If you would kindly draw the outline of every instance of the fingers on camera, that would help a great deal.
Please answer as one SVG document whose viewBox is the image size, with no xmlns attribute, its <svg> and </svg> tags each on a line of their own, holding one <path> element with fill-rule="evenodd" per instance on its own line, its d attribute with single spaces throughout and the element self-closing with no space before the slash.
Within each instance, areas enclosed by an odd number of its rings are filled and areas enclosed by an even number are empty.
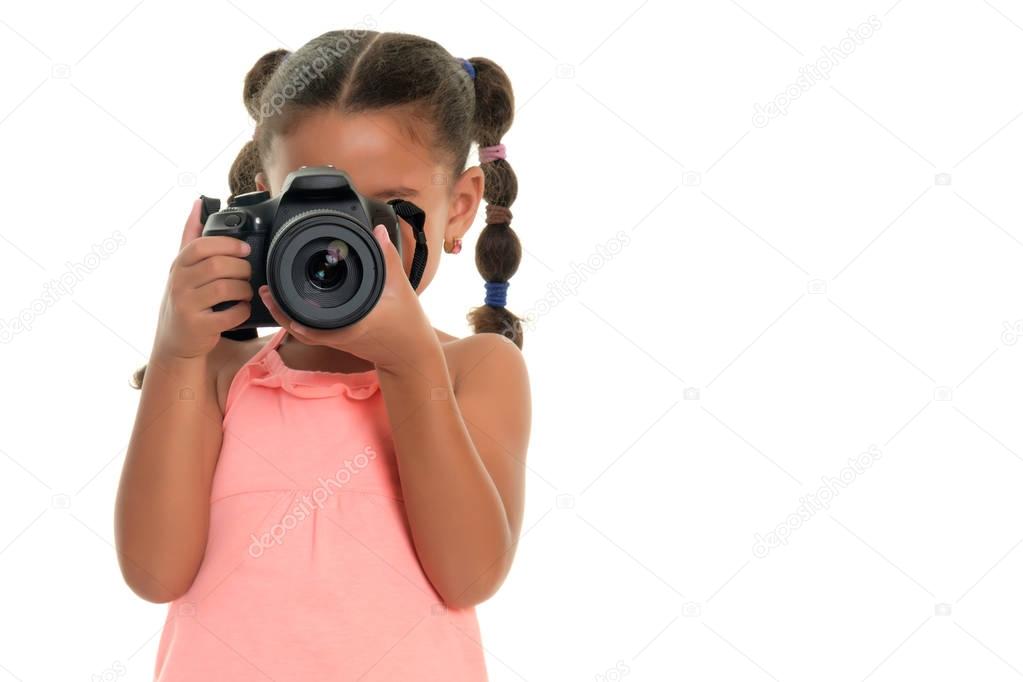
<svg viewBox="0 0 1023 682">
<path fill-rule="evenodd" d="M 185 224 L 181 241 L 181 249 L 201 236 L 203 226 L 200 219 L 201 205 L 201 199 L 196 199 L 193 203 L 190 214 Z"/>
<path fill-rule="evenodd" d="M 219 255 L 239 257 L 247 255 L 249 248 L 247 243 L 236 238 L 223 236 L 216 236 L 197 239 L 187 244 L 181 251 L 178 258 L 180 265 L 188 267 L 208 258 Z"/>
<path fill-rule="evenodd" d="M 235 279 L 219 279 L 200 286 L 195 290 L 196 300 L 201 309 L 211 308 L 217 304 L 232 301 L 250 301 L 253 293 L 251 285 L 247 280 Z"/>
<path fill-rule="evenodd" d="M 195 287 L 199 287 L 219 279 L 236 279 L 248 281 L 251 275 L 251 266 L 249 262 L 241 258 L 221 255 L 216 255 L 205 259 L 192 266 Z"/>
<path fill-rule="evenodd" d="M 233 305 L 222 310 L 215 311 L 211 311 L 209 315 L 216 328 L 221 331 L 230 329 L 240 324 L 249 318 L 251 311 L 251 305 L 249 301 L 245 300 L 237 302 Z"/>
</svg>

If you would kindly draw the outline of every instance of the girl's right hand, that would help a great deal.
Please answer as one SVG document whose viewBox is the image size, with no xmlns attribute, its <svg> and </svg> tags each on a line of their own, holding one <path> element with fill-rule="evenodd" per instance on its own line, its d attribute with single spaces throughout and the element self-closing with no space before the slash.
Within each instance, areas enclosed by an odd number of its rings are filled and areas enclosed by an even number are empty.
<svg viewBox="0 0 1023 682">
<path fill-rule="evenodd" d="M 249 245 L 240 239 L 224 236 L 201 237 L 203 226 L 200 220 L 201 200 L 197 199 L 185 225 L 179 254 L 172 263 L 160 312 L 153 352 L 160 357 L 186 359 L 205 356 L 218 344 L 221 333 L 245 321 L 250 315 L 253 291 L 250 284 L 251 266 L 244 258 L 250 251 Z M 234 306 L 214 312 L 211 306 L 227 301 L 239 301 Z"/>
</svg>

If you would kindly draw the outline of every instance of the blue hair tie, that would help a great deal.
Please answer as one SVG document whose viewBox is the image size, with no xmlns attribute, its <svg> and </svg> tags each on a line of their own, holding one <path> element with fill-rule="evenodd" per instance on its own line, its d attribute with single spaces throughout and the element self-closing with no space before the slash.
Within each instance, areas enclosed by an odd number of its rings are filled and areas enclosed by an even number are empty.
<svg viewBox="0 0 1023 682">
<path fill-rule="evenodd" d="M 460 58 L 461 64 L 472 80 L 475 80 L 476 76 L 476 71 L 474 67 L 469 60 L 464 58 Z"/>
<path fill-rule="evenodd" d="M 510 282 L 486 282 L 485 285 L 486 290 L 485 305 L 496 307 L 504 307 L 506 303 L 506 293 Z"/>
</svg>

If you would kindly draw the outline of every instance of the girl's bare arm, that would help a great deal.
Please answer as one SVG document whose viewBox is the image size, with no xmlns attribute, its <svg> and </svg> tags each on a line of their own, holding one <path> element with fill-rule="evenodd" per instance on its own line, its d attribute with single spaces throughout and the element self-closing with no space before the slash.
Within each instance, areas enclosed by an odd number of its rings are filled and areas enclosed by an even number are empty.
<svg viewBox="0 0 1023 682">
<path fill-rule="evenodd" d="M 139 597 L 154 602 L 171 601 L 187 591 L 198 570 L 205 549 L 209 518 L 209 501 L 213 474 L 221 444 L 221 410 L 217 400 L 216 361 L 211 356 L 183 359 L 153 356 L 150 361 L 143 384 L 140 402 L 122 473 L 116 501 L 115 534 L 119 562 L 125 581 Z"/>
<path fill-rule="evenodd" d="M 495 593 L 509 572 L 520 533 L 524 506 L 525 464 L 530 429 L 531 407 L 528 373 L 520 349 L 500 334 L 477 334 L 467 340 L 473 348 L 469 370 L 463 372 L 456 392 L 452 384 L 446 360 L 435 336 L 418 344 L 423 351 L 396 369 L 380 370 L 381 385 L 392 428 L 405 506 L 416 550 L 425 572 L 444 601 L 453 608 L 465 608 L 483 602 Z"/>
<path fill-rule="evenodd" d="M 249 247 L 240 240 L 223 236 L 201 237 L 200 204 L 197 200 L 185 226 L 180 252 L 171 266 L 149 364 L 145 373 L 139 405 L 120 480 L 115 509 L 115 539 L 120 567 L 127 584 L 142 598 L 156 602 L 172 601 L 189 589 L 201 563 L 207 539 L 212 478 L 221 445 L 223 413 L 218 400 L 218 376 L 238 344 L 220 339 L 221 332 L 241 324 L 250 315 L 252 290 L 249 281 L 251 267 L 244 258 Z M 216 312 L 212 306 L 225 301 L 240 301 L 233 306 Z"/>
</svg>

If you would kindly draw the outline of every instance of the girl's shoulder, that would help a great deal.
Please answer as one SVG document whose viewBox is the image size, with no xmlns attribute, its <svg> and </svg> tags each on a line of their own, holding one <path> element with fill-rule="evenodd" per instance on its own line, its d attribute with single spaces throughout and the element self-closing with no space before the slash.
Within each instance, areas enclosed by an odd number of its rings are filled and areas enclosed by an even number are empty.
<svg viewBox="0 0 1023 682">
<path fill-rule="evenodd" d="M 521 357 L 511 357 L 504 354 L 510 352 L 515 356 L 521 356 L 521 350 L 504 335 L 486 332 L 474 333 L 462 338 L 455 337 L 435 329 L 445 354 L 454 391 L 458 392 L 463 377 L 487 359 L 504 363 L 521 364 Z M 505 352 L 495 352 L 499 349 Z"/>
</svg>

